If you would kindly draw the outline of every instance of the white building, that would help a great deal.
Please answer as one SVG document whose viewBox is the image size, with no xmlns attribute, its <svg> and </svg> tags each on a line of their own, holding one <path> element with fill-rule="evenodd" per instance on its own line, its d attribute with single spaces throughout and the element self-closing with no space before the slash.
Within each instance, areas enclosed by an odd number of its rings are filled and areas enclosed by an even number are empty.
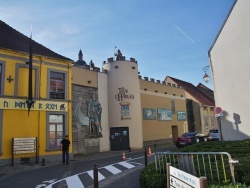
<svg viewBox="0 0 250 188">
<path fill-rule="evenodd" d="M 213 74 L 213 81 L 216 107 L 221 107 L 223 111 L 223 115 L 221 118 L 222 140 L 241 140 L 250 138 L 250 117 L 248 113 L 250 102 L 249 98 L 250 94 L 250 90 L 248 80 L 250 73 L 250 0 L 236 0 L 213 44 L 209 51 L 211 70 Z"/>
</svg>

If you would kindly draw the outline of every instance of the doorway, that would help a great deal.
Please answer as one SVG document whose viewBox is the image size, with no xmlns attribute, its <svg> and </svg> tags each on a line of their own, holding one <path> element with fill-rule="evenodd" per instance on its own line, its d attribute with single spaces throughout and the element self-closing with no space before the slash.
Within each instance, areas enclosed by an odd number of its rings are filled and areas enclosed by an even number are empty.
<svg viewBox="0 0 250 188">
<path fill-rule="evenodd" d="M 172 126 L 172 136 L 173 142 L 175 145 L 176 140 L 179 135 L 178 134 L 178 127 L 179 126 L 176 125 Z"/>
<path fill-rule="evenodd" d="M 111 148 L 111 151 L 128 150 L 129 150 L 129 132 L 128 127 L 114 127 L 116 128 L 111 128 L 110 131 Z"/>
</svg>

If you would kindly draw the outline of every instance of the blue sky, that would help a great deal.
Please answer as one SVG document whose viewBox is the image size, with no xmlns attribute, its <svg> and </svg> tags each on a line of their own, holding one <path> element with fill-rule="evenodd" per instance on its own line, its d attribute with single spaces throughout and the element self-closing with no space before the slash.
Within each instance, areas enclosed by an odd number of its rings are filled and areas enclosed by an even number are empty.
<svg viewBox="0 0 250 188">
<path fill-rule="evenodd" d="M 65 0 L 44 0 L 40 1 L 28 0 L 16 1 L 18 0 L 0 0 L 0 19 L 15 29 L 27 36 L 30 36 L 32 26 L 33 39 L 41 44 L 54 51 L 73 60 L 78 60 L 78 53 L 81 48 L 83 54 L 83 58 L 88 64 L 92 58 L 94 65 L 101 68 L 102 62 L 113 56 L 115 45 L 128 60 L 131 56 L 137 60 L 140 74 L 143 78 L 145 76 L 163 81 L 166 76 L 171 76 L 191 83 L 195 85 L 202 83 L 208 87 L 213 88 L 211 81 L 207 85 L 203 80 L 203 67 L 209 64 L 207 53 L 220 29 L 234 1 L 235 0 L 125 0 L 118 0 L 114 1 L 108 0 L 77 0 L 73 1 Z M 210 76 L 210 69 L 208 73 Z"/>
</svg>

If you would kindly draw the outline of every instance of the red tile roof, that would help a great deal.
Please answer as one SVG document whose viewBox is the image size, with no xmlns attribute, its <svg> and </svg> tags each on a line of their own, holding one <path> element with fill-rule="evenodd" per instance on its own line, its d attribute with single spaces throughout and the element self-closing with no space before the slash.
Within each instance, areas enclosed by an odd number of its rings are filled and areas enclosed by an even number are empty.
<svg viewBox="0 0 250 188">
<path fill-rule="evenodd" d="M 206 95 L 196 87 L 192 84 L 188 82 L 183 81 L 169 76 L 167 76 L 171 79 L 178 85 L 185 89 L 186 93 L 187 92 L 202 104 L 205 105 L 211 106 L 215 106 L 215 102 L 211 98 Z"/>
<path fill-rule="evenodd" d="M 26 52 L 24 53 L 29 53 L 29 48 L 30 38 L 24 35 L 11 27 L 4 22 L 0 20 L 0 48 L 6 49 L 10 49 L 15 51 Z M 33 52 L 33 54 L 35 54 L 62 60 L 73 61 L 73 60 L 58 54 L 40 44 L 32 40 Z"/>
<path fill-rule="evenodd" d="M 209 97 L 213 100 L 214 100 L 214 94 L 213 90 L 212 90 L 201 83 L 200 82 L 197 86 L 197 88 L 201 91 L 206 95 Z"/>
</svg>

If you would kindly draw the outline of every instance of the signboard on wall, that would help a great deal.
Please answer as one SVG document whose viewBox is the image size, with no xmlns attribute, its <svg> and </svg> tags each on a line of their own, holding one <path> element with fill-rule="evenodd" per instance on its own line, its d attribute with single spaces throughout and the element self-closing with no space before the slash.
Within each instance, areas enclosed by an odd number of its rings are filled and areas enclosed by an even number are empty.
<svg viewBox="0 0 250 188">
<path fill-rule="evenodd" d="M 187 120 L 187 116 L 186 112 L 177 112 L 177 120 L 179 121 L 183 121 Z"/>
<path fill-rule="evenodd" d="M 35 101 L 30 110 L 53 111 L 66 111 L 68 110 L 68 106 L 67 102 L 63 102 L 45 101 Z M 0 98 L 0 109 L 4 109 L 21 110 L 27 110 L 27 105 L 26 100 L 20 99 L 16 99 Z"/>
<path fill-rule="evenodd" d="M 172 120 L 172 111 L 168 109 L 166 109 L 158 108 L 157 111 L 157 116 L 159 121 Z"/>
<path fill-rule="evenodd" d="M 121 120 L 131 119 L 130 114 L 130 108 L 129 110 L 130 103 L 126 101 L 124 101 L 120 103 L 121 107 Z"/>
<path fill-rule="evenodd" d="M 156 110 L 153 108 L 143 108 L 143 119 L 146 120 L 156 120 Z"/>
</svg>

